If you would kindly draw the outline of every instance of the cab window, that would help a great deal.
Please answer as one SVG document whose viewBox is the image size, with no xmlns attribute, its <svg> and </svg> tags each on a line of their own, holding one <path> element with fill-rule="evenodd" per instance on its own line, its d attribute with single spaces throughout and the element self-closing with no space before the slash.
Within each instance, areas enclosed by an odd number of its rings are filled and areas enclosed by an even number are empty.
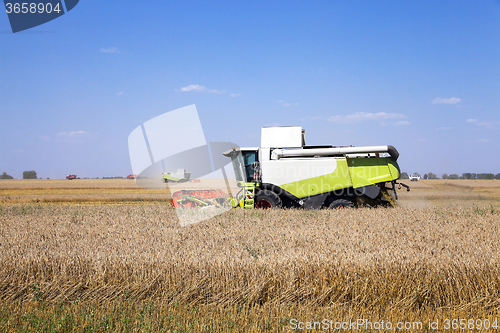
<svg viewBox="0 0 500 333">
<path fill-rule="evenodd" d="M 242 151 L 242 155 L 244 167 L 246 175 L 247 182 L 253 182 L 255 181 L 254 176 L 254 163 L 258 161 L 257 155 L 257 151 Z"/>
</svg>

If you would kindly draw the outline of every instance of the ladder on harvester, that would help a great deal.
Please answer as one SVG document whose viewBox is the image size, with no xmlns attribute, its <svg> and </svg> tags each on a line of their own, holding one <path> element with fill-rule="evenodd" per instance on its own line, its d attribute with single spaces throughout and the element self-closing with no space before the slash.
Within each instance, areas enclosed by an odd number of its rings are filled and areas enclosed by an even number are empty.
<svg viewBox="0 0 500 333">
<path fill-rule="evenodd" d="M 254 208 L 255 198 L 255 190 L 256 184 L 254 183 L 245 183 L 245 189 L 244 187 L 245 192 L 243 200 L 243 208 L 252 209 Z"/>
</svg>

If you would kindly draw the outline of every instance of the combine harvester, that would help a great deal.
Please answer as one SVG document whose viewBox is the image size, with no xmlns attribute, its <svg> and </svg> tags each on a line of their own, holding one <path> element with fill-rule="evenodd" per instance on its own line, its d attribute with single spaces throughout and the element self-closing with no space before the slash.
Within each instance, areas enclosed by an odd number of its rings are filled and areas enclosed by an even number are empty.
<svg viewBox="0 0 500 333">
<path fill-rule="evenodd" d="M 186 190 L 175 192 L 171 201 L 174 207 L 207 207 L 217 205 L 229 205 L 250 209 L 257 208 L 304 208 L 309 209 L 353 207 L 358 206 L 394 206 L 397 198 L 396 183 L 410 191 L 407 185 L 395 182 L 400 178 L 400 169 L 397 163 L 399 152 L 392 146 L 369 146 L 361 147 L 324 145 L 320 146 L 305 146 L 305 131 L 299 126 L 292 127 L 263 127 L 261 134 L 261 147 L 242 148 L 225 151 L 224 156 L 231 158 L 236 179 L 241 190 L 235 197 L 226 195 L 222 190 Z M 227 186 L 228 193 L 232 192 Z"/>
<path fill-rule="evenodd" d="M 187 170 L 183 169 L 177 169 L 177 172 L 166 172 L 163 174 L 163 178 L 165 183 L 170 182 L 188 182 L 190 179 L 191 175 L 192 174 L 185 171 Z"/>
</svg>

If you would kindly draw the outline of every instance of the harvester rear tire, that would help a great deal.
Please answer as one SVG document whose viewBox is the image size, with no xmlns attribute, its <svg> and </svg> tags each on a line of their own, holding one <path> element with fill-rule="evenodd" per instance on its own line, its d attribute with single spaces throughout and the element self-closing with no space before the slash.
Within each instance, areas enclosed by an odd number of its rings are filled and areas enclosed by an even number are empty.
<svg viewBox="0 0 500 333">
<path fill-rule="evenodd" d="M 329 206 L 329 209 L 337 209 L 352 208 L 354 207 L 353 203 L 351 201 L 344 199 L 336 199 L 338 200 L 334 200 Z"/>
<path fill-rule="evenodd" d="M 271 191 L 267 190 L 258 191 L 255 197 L 255 208 L 258 209 L 264 209 L 281 208 L 282 206 L 282 202 L 280 197 L 275 193 Z"/>
</svg>

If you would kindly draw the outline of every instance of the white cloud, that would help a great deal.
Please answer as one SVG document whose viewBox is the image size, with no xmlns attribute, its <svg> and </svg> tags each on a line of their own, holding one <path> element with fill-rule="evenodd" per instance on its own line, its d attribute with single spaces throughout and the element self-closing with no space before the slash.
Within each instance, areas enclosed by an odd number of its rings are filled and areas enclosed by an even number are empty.
<svg viewBox="0 0 500 333">
<path fill-rule="evenodd" d="M 241 93 L 231 93 L 230 96 L 233 97 L 237 97 L 241 96 Z"/>
<path fill-rule="evenodd" d="M 451 127 L 439 127 L 435 128 L 435 130 L 449 130 L 453 128 Z"/>
<path fill-rule="evenodd" d="M 406 126 L 412 124 L 408 121 L 399 121 L 395 123 L 397 124 L 395 125 L 400 126 Z"/>
<path fill-rule="evenodd" d="M 496 126 L 500 125 L 500 122 L 480 122 L 478 123 L 477 124 L 477 125 L 482 126 L 488 126 L 486 127 Z"/>
<path fill-rule="evenodd" d="M 179 91 L 183 92 L 196 91 L 202 91 L 207 89 L 206 87 L 198 85 L 194 85 L 192 84 L 190 85 L 189 85 L 180 89 Z"/>
<path fill-rule="evenodd" d="M 280 100 L 276 101 L 282 105 L 282 106 L 287 107 L 292 106 L 296 106 L 300 104 L 296 103 L 289 103 L 282 100 Z"/>
<path fill-rule="evenodd" d="M 479 121 L 476 119 L 469 119 L 465 122 L 470 123 L 471 123 L 477 126 L 492 127 L 499 125 L 500 125 L 500 122 L 486 121 Z"/>
<path fill-rule="evenodd" d="M 486 139 L 482 138 L 477 140 L 476 141 L 476 142 L 481 143 L 489 143 L 490 141 Z"/>
<path fill-rule="evenodd" d="M 486 121 L 488 122 L 478 122 L 474 124 L 476 125 L 481 126 L 492 127 L 490 126 L 500 125 L 500 122 L 490 122 Z"/>
<path fill-rule="evenodd" d="M 195 84 L 192 84 L 185 87 L 183 87 L 175 91 L 184 92 L 188 92 L 192 91 L 199 92 L 204 92 L 208 93 L 221 94 L 225 93 L 225 90 L 210 89 L 204 86 L 199 85 Z"/>
<path fill-rule="evenodd" d="M 461 98 L 451 97 L 452 98 L 448 98 L 436 97 L 432 102 L 432 104 L 456 104 L 462 101 Z"/>
<path fill-rule="evenodd" d="M 332 116 L 327 119 L 331 122 L 342 123 L 351 123 L 365 121 L 374 121 L 392 119 L 397 119 L 408 118 L 405 115 L 397 113 L 387 113 L 383 112 L 373 113 L 358 112 L 348 115 L 342 115 Z M 406 125 L 410 123 L 409 122 L 402 124 L 402 125 Z"/>
<path fill-rule="evenodd" d="M 51 135 L 49 135 L 39 136 L 42 141 L 47 142 L 71 142 L 75 143 L 78 142 L 84 142 L 81 140 L 86 139 L 90 137 L 91 133 L 80 130 L 79 131 L 61 132 Z"/>
<path fill-rule="evenodd" d="M 116 48 L 118 47 L 110 47 L 108 48 L 102 48 L 101 47 L 100 52 L 107 53 L 119 53 L 118 49 Z"/>
<path fill-rule="evenodd" d="M 59 136 L 63 136 L 68 137 L 82 135 L 88 134 L 87 132 L 83 131 L 74 131 L 70 132 L 61 132 L 56 134 Z"/>
<path fill-rule="evenodd" d="M 119 96 L 123 94 L 123 92 L 119 92 L 115 95 Z"/>
</svg>

